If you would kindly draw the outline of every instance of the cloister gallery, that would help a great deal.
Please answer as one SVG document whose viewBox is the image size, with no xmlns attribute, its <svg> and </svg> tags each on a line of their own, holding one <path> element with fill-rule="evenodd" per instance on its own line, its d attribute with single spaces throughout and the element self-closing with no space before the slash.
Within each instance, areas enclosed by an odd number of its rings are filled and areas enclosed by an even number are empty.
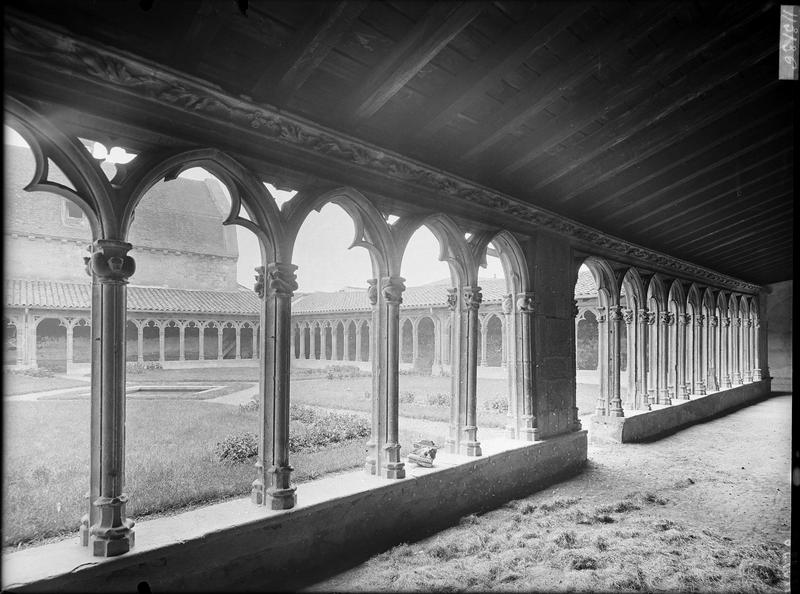
<svg viewBox="0 0 800 594">
<path fill-rule="evenodd" d="M 48 568 L 14 565 L 14 553 L 3 558 L 17 589 L 132 589 L 144 574 L 154 589 L 245 587 L 330 560 L 343 551 L 362 556 L 582 470 L 587 458 L 587 429 L 627 440 L 648 438 L 771 393 L 771 335 L 786 337 L 785 320 L 768 321 L 771 295 L 791 298 L 793 148 L 789 89 L 774 73 L 778 6 L 637 3 L 415 2 L 138 2 L 106 6 L 87 0 L 36 4 L 19 0 L 5 7 L 5 124 L 25 140 L 31 161 L 13 201 L 16 231 L 6 228 L 6 244 L 50 272 L 31 275 L 14 259 L 5 281 L 7 364 L 25 368 L 43 364 L 42 331 L 64 338 L 63 371 L 90 370 L 90 478 L 80 546 L 62 548 Z M 126 513 L 126 362 L 152 360 L 176 367 L 206 364 L 259 367 L 259 437 L 250 499 L 212 508 L 199 525 L 168 517 L 170 529 L 149 541 Z M 360 473 L 343 475 L 331 493 L 293 484 L 289 411 L 293 366 L 322 366 L 345 361 L 371 373 L 370 432 Z M 305 219 L 332 202 L 349 214 L 355 232 L 351 247 L 368 253 L 372 274 L 362 287 L 334 293 L 297 293 L 296 239 Z M 399 443 L 399 379 L 404 368 L 452 378 L 446 452 L 453 464 L 412 472 Z M 413 233 L 424 227 L 435 236 L 450 278 L 430 285 L 406 287 L 404 255 Z M 479 372 L 507 378 L 508 439 L 484 439 L 476 416 Z M 261 256 L 253 291 L 236 283 L 234 225 L 256 236 Z M 583 367 L 597 366 L 596 409 L 582 421 L 575 401 L 579 358 Z M 97 143 L 132 156 L 113 165 L 93 151 Z M 481 278 L 487 258 L 499 258 L 504 279 Z M 596 355 L 575 357 L 583 336 L 596 337 Z M 199 167 L 223 187 L 183 176 Z M 183 222 L 191 213 L 208 226 L 189 230 Z M 791 362 L 774 355 L 791 383 Z M 274 189 L 297 192 L 279 205 Z M 69 246 L 56 257 L 55 243 Z"/>
</svg>

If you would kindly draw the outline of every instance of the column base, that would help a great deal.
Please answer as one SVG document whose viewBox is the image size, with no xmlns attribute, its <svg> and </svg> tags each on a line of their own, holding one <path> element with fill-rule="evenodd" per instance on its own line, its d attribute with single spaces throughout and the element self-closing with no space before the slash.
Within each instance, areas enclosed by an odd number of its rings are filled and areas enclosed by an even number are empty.
<svg viewBox="0 0 800 594">
<path fill-rule="evenodd" d="M 706 395 L 705 385 L 703 383 L 699 383 L 695 388 L 695 392 L 694 393 L 698 395 Z"/>
<path fill-rule="evenodd" d="M 760 381 L 762 378 L 760 369 L 754 369 L 753 372 L 753 381 Z"/>
<path fill-rule="evenodd" d="M 400 462 L 391 462 L 386 465 L 385 474 L 385 478 L 390 479 L 401 479 L 405 478 L 406 474 L 405 472 L 404 463 Z"/>
<path fill-rule="evenodd" d="M 661 402 L 659 403 L 667 405 L 671 405 L 671 398 L 670 393 L 668 389 L 662 389 L 661 392 L 661 399 L 660 397 Z"/>
<path fill-rule="evenodd" d="M 482 456 L 482 452 L 481 447 L 479 442 L 475 441 L 471 441 L 463 444 L 462 445 L 463 454 L 469 456 L 477 457 Z"/>
<path fill-rule="evenodd" d="M 377 462 L 373 459 L 368 459 L 365 463 L 364 468 L 365 472 L 370 475 L 375 475 L 377 472 Z"/>
<path fill-rule="evenodd" d="M 725 376 L 723 379 L 723 389 L 728 389 L 732 388 L 732 384 L 730 376 Z"/>
<path fill-rule="evenodd" d="M 534 441 L 538 441 L 540 438 L 540 430 L 537 428 L 522 428 L 520 431 L 519 439 L 523 441 L 533 442 Z"/>
<path fill-rule="evenodd" d="M 282 510 L 294 508 L 296 504 L 296 487 L 288 487 L 290 488 L 278 489 L 267 488 L 264 506 L 274 510 Z"/>
<path fill-rule="evenodd" d="M 135 531 L 129 530 L 122 538 L 114 539 L 103 539 L 92 536 L 91 539 L 92 552 L 93 556 L 102 557 L 111 557 L 120 555 L 128 552 L 134 548 L 135 540 Z"/>
<path fill-rule="evenodd" d="M 612 408 L 609 412 L 609 416 L 616 417 L 624 417 L 624 413 L 623 409 L 621 407 L 617 408 Z"/>
<path fill-rule="evenodd" d="M 512 425 L 506 425 L 504 429 L 505 429 L 505 434 L 508 439 L 515 439 L 516 437 L 516 430 L 514 426 Z"/>
<path fill-rule="evenodd" d="M 445 442 L 445 451 L 452 454 L 458 454 L 458 449 L 457 444 L 455 440 L 451 438 L 447 438 Z"/>
</svg>

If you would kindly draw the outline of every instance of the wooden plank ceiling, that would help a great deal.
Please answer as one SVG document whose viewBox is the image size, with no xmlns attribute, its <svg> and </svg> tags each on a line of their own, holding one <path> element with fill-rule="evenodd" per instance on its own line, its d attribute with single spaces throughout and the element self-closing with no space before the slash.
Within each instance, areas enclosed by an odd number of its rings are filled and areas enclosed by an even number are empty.
<svg viewBox="0 0 800 594">
<path fill-rule="evenodd" d="M 233 95 L 244 95 L 457 174 L 633 242 L 760 285 L 792 278 L 793 212 L 793 82 L 777 80 L 778 4 L 745 2 L 387 1 L 298 2 L 145 0 L 109 3 L 92 1 L 37 2 L 18 0 L 10 4 L 77 34 L 158 62 L 215 84 Z"/>
</svg>

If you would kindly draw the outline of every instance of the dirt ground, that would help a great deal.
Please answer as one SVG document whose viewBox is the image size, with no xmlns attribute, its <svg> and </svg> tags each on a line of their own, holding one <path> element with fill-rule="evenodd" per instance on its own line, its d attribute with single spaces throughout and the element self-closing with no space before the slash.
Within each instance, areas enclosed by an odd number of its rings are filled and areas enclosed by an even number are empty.
<svg viewBox="0 0 800 594">
<path fill-rule="evenodd" d="M 576 477 L 485 514 L 463 518 L 460 524 L 419 542 L 400 545 L 346 572 L 313 586 L 309 591 L 638 591 L 712 591 L 771 592 L 788 591 L 788 568 L 791 527 L 791 395 L 775 395 L 769 399 L 646 444 L 589 444 L 587 469 Z"/>
</svg>

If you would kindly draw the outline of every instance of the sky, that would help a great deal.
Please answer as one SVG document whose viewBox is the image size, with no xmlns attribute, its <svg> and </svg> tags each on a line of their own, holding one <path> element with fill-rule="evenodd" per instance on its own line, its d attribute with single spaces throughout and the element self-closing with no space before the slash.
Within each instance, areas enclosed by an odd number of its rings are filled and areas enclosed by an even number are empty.
<svg viewBox="0 0 800 594">
<path fill-rule="evenodd" d="M 331 292 L 350 287 L 367 288 L 367 280 L 373 276 L 370 257 L 366 249 L 358 246 L 348 250 L 354 235 L 353 222 L 342 208 L 329 203 L 318 212 L 311 212 L 300 229 L 295 246 L 293 263 L 297 265 L 298 292 L 322 291 Z M 401 269 L 407 287 L 423 285 L 449 278 L 449 266 L 438 260 L 439 250 L 438 241 L 426 227 L 421 227 L 412 237 L 405 252 Z M 236 225 L 239 253 L 237 280 L 243 287 L 252 287 L 254 280 L 254 268 L 262 264 L 257 238 L 248 230 Z M 504 274 L 498 257 L 488 257 L 486 269 L 480 269 L 480 278 L 503 278 Z M 268 188 L 279 206 L 294 197 L 294 192 L 279 191 L 267 183 Z M 27 146 L 23 139 L 7 125 L 5 131 L 5 142 L 19 146 Z M 200 180 L 211 175 L 200 167 L 182 172 L 181 177 Z M 107 160 L 124 162 L 132 157 L 112 148 Z M 106 150 L 98 147 L 96 156 L 102 157 Z"/>
</svg>

